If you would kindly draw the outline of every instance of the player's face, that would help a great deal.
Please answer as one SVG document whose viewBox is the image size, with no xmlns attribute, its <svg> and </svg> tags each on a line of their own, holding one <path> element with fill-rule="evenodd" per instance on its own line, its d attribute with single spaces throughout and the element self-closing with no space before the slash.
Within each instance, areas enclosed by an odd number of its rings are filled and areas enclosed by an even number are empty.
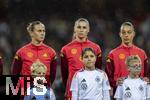
<svg viewBox="0 0 150 100">
<path fill-rule="evenodd" d="M 43 42 L 45 38 L 45 26 L 42 24 L 39 24 L 35 25 L 33 30 L 31 34 L 32 34 L 32 38 L 36 41 L 39 42 Z"/>
<path fill-rule="evenodd" d="M 80 21 L 76 24 L 74 29 L 76 38 L 83 39 L 83 38 L 87 38 L 88 32 L 89 32 L 89 28 L 88 24 L 84 21 Z"/>
<path fill-rule="evenodd" d="M 121 38 L 123 43 L 127 45 L 132 44 L 133 39 L 135 35 L 135 33 L 132 27 L 127 25 L 126 25 L 124 26 L 123 26 L 121 30 L 120 35 Z"/>
<path fill-rule="evenodd" d="M 94 53 L 90 51 L 86 51 L 82 58 L 83 62 L 85 66 L 85 68 L 89 69 L 90 70 L 96 69 L 95 68 L 96 57 Z"/>
</svg>

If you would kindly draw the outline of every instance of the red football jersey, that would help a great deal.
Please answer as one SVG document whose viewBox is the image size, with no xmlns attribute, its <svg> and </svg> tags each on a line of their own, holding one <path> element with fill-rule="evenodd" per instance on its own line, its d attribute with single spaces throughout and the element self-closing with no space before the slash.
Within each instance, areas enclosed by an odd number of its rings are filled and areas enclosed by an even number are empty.
<svg viewBox="0 0 150 100">
<path fill-rule="evenodd" d="M 96 67 L 101 69 L 102 65 L 101 49 L 100 48 L 98 45 L 88 40 L 84 42 L 79 42 L 74 40 L 70 43 L 64 46 L 61 51 L 61 69 L 63 82 L 66 87 L 66 94 L 65 94 L 67 97 L 71 97 L 70 87 L 73 75 L 74 75 L 76 71 L 81 70 L 79 69 L 83 68 L 83 64 L 81 60 L 81 54 L 83 49 L 87 47 L 93 48 L 94 49 L 97 56 Z"/>
<path fill-rule="evenodd" d="M 127 66 L 125 63 L 126 58 L 129 56 L 134 55 L 138 55 L 140 58 L 142 62 L 142 67 L 141 76 L 147 76 L 149 72 L 148 72 L 147 68 L 148 70 L 147 62 L 148 64 L 148 60 L 146 55 L 144 51 L 136 46 L 134 45 L 130 46 L 132 47 L 127 47 L 126 45 L 122 44 L 120 46 L 114 49 L 109 53 L 107 61 L 106 72 L 108 76 L 110 83 L 111 86 L 114 87 L 116 86 L 116 80 L 121 77 L 127 77 L 128 73 Z"/>
<path fill-rule="evenodd" d="M 50 75 L 50 79 L 52 83 L 53 82 L 55 77 L 56 71 L 56 59 L 55 61 L 56 56 L 56 52 L 50 47 L 44 44 L 39 45 L 41 46 L 36 46 L 31 43 L 28 44 L 18 50 L 15 57 L 14 58 L 12 66 L 12 73 L 13 75 L 18 74 L 25 75 L 29 75 L 31 74 L 30 70 L 30 66 L 37 60 L 39 60 L 44 64 L 47 66 L 47 71 L 46 75 Z"/>
</svg>

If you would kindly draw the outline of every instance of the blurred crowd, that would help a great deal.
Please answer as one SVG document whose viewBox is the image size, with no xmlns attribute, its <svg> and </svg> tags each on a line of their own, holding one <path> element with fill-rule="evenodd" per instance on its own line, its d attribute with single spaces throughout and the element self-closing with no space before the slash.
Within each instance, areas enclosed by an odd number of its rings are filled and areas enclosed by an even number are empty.
<svg viewBox="0 0 150 100">
<path fill-rule="evenodd" d="M 26 30 L 27 24 L 32 21 L 39 20 L 45 24 L 46 28 L 46 38 L 44 42 L 55 49 L 58 55 L 57 77 L 53 86 L 55 90 L 56 94 L 58 100 L 62 97 L 64 92 L 64 88 L 62 84 L 60 69 L 60 64 L 59 53 L 62 46 L 63 46 L 72 40 L 73 28 L 75 20 L 81 17 L 88 19 L 90 24 L 90 28 L 89 39 L 99 44 L 102 50 L 103 62 L 103 67 L 105 67 L 105 60 L 108 52 L 120 44 L 121 41 L 119 37 L 119 29 L 121 24 L 125 21 L 129 21 L 133 23 L 135 27 L 136 31 L 136 36 L 134 40 L 134 44 L 143 49 L 144 49 L 147 54 L 150 62 L 150 6 L 150 0 L 0 0 L 0 55 L 3 57 L 5 66 L 3 74 L 10 74 L 10 68 L 13 56 L 14 56 L 16 51 L 22 46 L 30 41 L 30 38 Z"/>
</svg>

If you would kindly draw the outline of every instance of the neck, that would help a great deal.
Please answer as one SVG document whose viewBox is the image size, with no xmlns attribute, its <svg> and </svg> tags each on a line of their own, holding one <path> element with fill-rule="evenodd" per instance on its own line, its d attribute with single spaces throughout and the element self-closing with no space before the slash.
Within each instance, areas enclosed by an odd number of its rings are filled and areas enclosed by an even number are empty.
<svg viewBox="0 0 150 100">
<path fill-rule="evenodd" d="M 40 41 L 35 41 L 33 39 L 31 43 L 36 46 L 40 46 L 43 42 L 42 41 L 38 42 Z"/>
<path fill-rule="evenodd" d="M 134 44 L 132 43 L 121 43 L 124 44 L 126 46 L 130 47 Z"/>
<path fill-rule="evenodd" d="M 133 79 L 139 78 L 139 75 L 136 75 L 129 73 L 129 77 Z"/>
<path fill-rule="evenodd" d="M 79 42 L 84 42 L 88 39 L 86 38 L 76 38 L 75 40 Z"/>
<path fill-rule="evenodd" d="M 85 70 L 91 71 L 95 70 L 95 66 L 93 67 L 85 67 Z"/>
</svg>

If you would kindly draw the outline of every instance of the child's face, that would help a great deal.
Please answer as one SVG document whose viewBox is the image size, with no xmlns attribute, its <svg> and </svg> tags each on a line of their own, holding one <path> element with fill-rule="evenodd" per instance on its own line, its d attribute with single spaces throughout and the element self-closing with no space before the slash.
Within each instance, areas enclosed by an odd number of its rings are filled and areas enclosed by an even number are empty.
<svg viewBox="0 0 150 100">
<path fill-rule="evenodd" d="M 87 69 L 95 69 L 95 67 L 96 57 L 94 53 L 90 51 L 86 51 L 84 54 L 82 59 L 84 64 Z"/>
<path fill-rule="evenodd" d="M 136 75 L 140 75 L 142 66 L 141 67 L 141 63 L 138 61 L 132 61 L 129 67 L 129 70 L 130 74 L 138 76 Z"/>
<path fill-rule="evenodd" d="M 43 67 L 39 67 L 41 68 L 37 68 L 39 69 L 35 71 L 34 74 L 35 75 L 39 76 L 43 76 L 47 73 L 45 73 L 45 69 Z"/>
</svg>

